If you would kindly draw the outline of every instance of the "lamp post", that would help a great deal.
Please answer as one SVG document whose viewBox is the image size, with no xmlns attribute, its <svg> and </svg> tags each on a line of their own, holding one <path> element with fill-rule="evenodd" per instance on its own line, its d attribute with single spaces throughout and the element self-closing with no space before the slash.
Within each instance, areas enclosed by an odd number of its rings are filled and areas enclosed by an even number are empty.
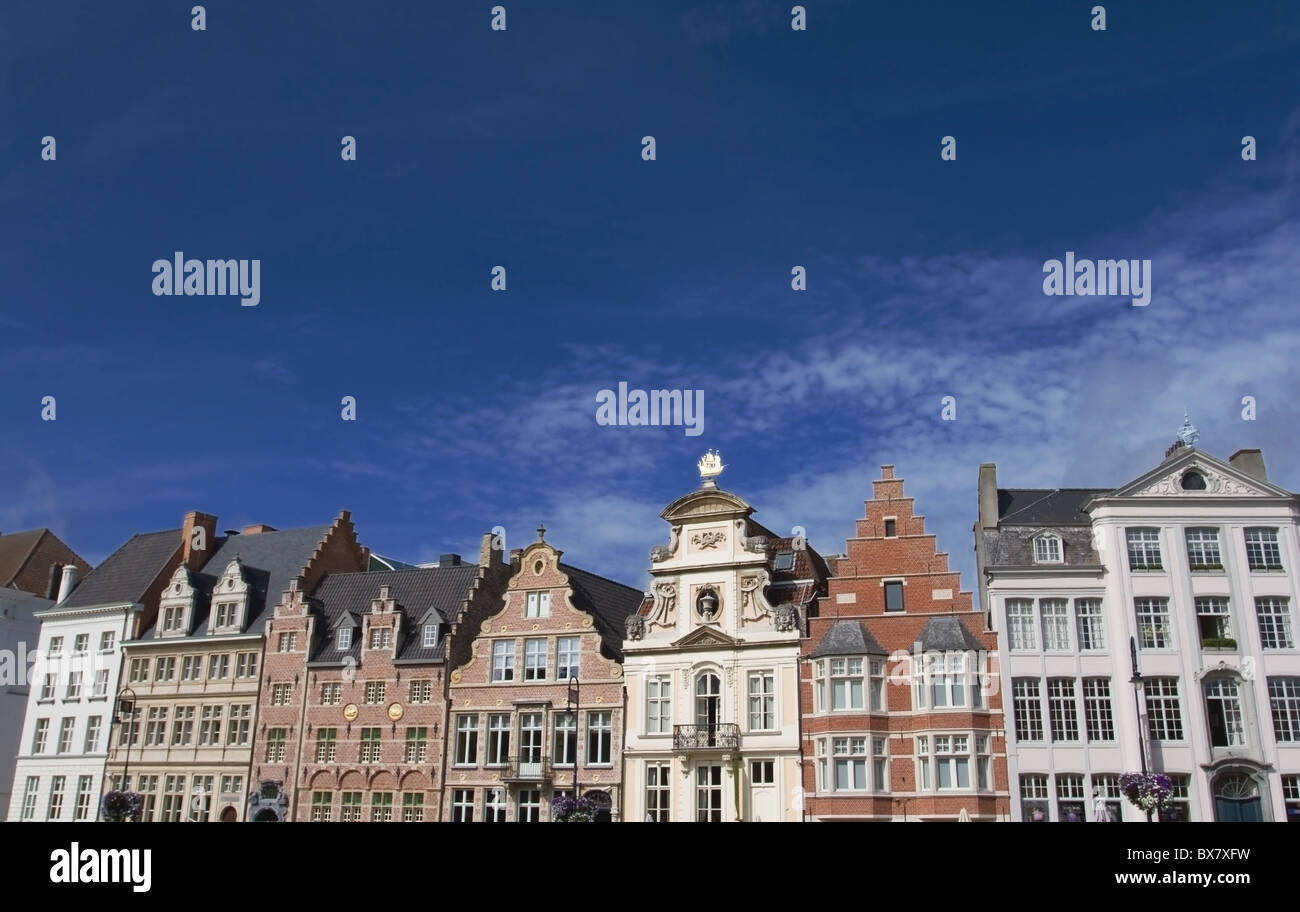
<svg viewBox="0 0 1300 912">
<path fill-rule="evenodd" d="M 580 684 L 576 670 L 571 673 L 567 683 L 566 704 L 567 713 L 570 715 L 573 727 L 573 756 L 570 758 L 573 764 L 573 786 L 575 806 L 579 798 L 578 767 L 579 759 L 577 750 L 580 700 Z"/>
<path fill-rule="evenodd" d="M 134 724 L 136 712 L 136 695 L 129 686 L 119 691 L 117 699 L 119 719 L 126 715 L 127 737 L 126 753 L 121 786 L 123 791 L 129 791 L 129 757 L 134 738 Z"/>
<path fill-rule="evenodd" d="M 1130 636 L 1131 669 L 1132 673 L 1130 681 L 1134 686 L 1135 716 L 1137 728 L 1141 769 L 1144 779 L 1148 773 L 1145 746 L 1145 735 L 1142 724 L 1140 695 L 1143 689 L 1143 681 L 1138 662 L 1138 655 L 1135 637 Z M 1147 822 L 1151 822 L 1152 815 L 1149 808 L 1146 812 Z"/>
</svg>

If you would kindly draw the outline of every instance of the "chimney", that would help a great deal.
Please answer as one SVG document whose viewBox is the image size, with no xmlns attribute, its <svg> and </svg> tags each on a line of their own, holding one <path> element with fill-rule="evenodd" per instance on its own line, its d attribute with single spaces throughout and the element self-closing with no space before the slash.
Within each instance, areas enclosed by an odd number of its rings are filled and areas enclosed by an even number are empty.
<svg viewBox="0 0 1300 912">
<path fill-rule="evenodd" d="M 441 554 L 438 561 L 438 567 L 445 567 L 460 566 L 461 562 L 461 555 L 453 553 Z"/>
<path fill-rule="evenodd" d="M 72 564 L 62 567 L 62 577 L 57 598 L 57 602 L 61 603 L 71 594 L 76 585 L 77 567 Z"/>
<path fill-rule="evenodd" d="M 982 529 L 993 529 L 997 527 L 998 519 L 998 495 L 996 471 L 996 463 L 981 463 L 979 470 L 978 492 L 979 512 L 979 522 Z"/>
<path fill-rule="evenodd" d="M 182 532 L 182 564 L 191 570 L 198 570 L 212 554 L 218 517 L 195 511 L 190 511 L 185 515 Z"/>
<path fill-rule="evenodd" d="M 56 562 L 52 562 L 50 568 L 45 595 L 45 599 L 54 600 L 59 588 L 62 564 Z"/>
<path fill-rule="evenodd" d="M 1268 482 L 1261 450 L 1257 449 L 1238 449 L 1229 459 L 1229 463 L 1240 471 L 1262 482 Z"/>
<path fill-rule="evenodd" d="M 245 526 L 241 532 L 245 535 L 255 535 L 264 533 L 277 531 L 275 528 L 266 524 L 258 523 Z"/>
</svg>

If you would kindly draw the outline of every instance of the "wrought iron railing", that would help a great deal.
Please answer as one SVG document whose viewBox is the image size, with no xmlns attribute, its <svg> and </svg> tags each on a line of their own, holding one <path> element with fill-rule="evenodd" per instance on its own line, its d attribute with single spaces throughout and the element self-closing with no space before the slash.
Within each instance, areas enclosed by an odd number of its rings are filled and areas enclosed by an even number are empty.
<svg viewBox="0 0 1300 912">
<path fill-rule="evenodd" d="M 732 723 L 706 725 L 674 725 L 674 750 L 707 750 L 738 749 L 740 742 L 740 734 L 739 725 Z"/>
<path fill-rule="evenodd" d="M 550 781 L 552 777 L 551 759 L 545 757 L 537 760 L 523 759 L 516 756 L 509 758 L 508 765 L 502 779 L 509 782 L 541 782 Z"/>
</svg>

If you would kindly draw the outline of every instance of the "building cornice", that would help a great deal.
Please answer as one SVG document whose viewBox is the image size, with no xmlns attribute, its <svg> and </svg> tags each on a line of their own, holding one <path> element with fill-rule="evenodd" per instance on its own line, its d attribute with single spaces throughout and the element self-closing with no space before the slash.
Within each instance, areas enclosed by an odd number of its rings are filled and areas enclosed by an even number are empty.
<svg viewBox="0 0 1300 912">
<path fill-rule="evenodd" d="M 56 606 L 33 612 L 32 616 L 37 618 L 55 620 L 74 619 L 80 617 L 94 617 L 107 615 L 119 612 L 138 612 L 143 610 L 143 606 L 139 603 L 108 603 L 101 605 L 70 608 Z"/>
</svg>

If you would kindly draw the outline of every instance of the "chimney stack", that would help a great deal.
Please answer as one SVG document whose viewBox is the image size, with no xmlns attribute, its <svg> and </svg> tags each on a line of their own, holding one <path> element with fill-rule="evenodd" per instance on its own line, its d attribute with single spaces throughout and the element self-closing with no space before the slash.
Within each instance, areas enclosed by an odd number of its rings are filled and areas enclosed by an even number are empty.
<svg viewBox="0 0 1300 912">
<path fill-rule="evenodd" d="M 62 564 L 56 562 L 52 562 L 50 568 L 45 595 L 45 599 L 54 600 L 58 591 L 60 584 Z"/>
<path fill-rule="evenodd" d="M 182 564 L 191 570 L 198 570 L 213 553 L 217 521 L 217 517 L 196 511 L 190 511 L 185 515 L 182 532 Z"/>
<path fill-rule="evenodd" d="M 459 566 L 461 563 L 461 555 L 453 553 L 441 554 L 438 561 L 438 567 L 446 567 Z"/>
<path fill-rule="evenodd" d="M 998 508 L 998 495 L 996 471 L 996 463 L 981 463 L 979 470 L 978 493 L 979 525 L 985 529 L 993 529 L 997 527 L 999 517 Z"/>
<path fill-rule="evenodd" d="M 62 567 L 62 577 L 57 598 L 57 602 L 61 603 L 71 594 L 76 585 L 77 567 L 72 564 Z"/>
<path fill-rule="evenodd" d="M 258 523 L 245 526 L 242 531 L 244 535 L 255 535 L 264 533 L 277 531 L 275 528 L 266 524 Z"/>
<path fill-rule="evenodd" d="M 1238 449 L 1229 459 L 1229 464 L 1246 474 L 1262 482 L 1268 482 L 1261 449 Z"/>
</svg>

